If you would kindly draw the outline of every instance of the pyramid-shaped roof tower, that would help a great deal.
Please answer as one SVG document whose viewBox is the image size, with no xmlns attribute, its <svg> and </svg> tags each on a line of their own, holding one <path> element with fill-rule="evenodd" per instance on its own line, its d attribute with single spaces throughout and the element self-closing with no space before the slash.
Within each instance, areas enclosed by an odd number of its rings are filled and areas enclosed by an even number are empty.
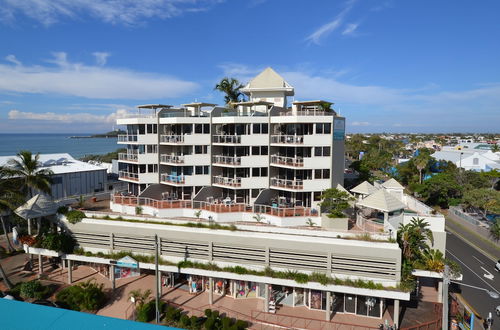
<svg viewBox="0 0 500 330">
<path fill-rule="evenodd" d="M 270 67 L 267 67 L 247 84 L 241 91 L 247 94 L 253 91 L 284 91 L 287 96 L 294 96 L 294 89 L 289 83 L 285 81 L 283 77 L 279 75 L 279 74 Z"/>
<path fill-rule="evenodd" d="M 404 188 L 398 181 L 393 178 L 390 179 L 382 184 L 383 187 L 391 189 L 404 189 Z"/>
<path fill-rule="evenodd" d="M 364 195 L 369 195 L 378 190 L 371 184 L 367 181 L 363 181 L 363 182 L 350 190 L 352 193 L 356 193 Z"/>
<path fill-rule="evenodd" d="M 401 210 L 405 208 L 405 204 L 395 197 L 385 189 L 379 189 L 379 190 L 368 196 L 362 200 L 356 203 L 357 206 L 367 207 L 385 212 L 392 212 L 397 210 Z"/>
</svg>

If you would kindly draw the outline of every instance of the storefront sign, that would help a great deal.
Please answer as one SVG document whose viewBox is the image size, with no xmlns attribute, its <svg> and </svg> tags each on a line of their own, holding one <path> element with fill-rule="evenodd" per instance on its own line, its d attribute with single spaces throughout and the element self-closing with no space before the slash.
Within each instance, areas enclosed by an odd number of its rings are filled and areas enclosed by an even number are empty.
<svg viewBox="0 0 500 330">
<path fill-rule="evenodd" d="M 117 267 L 136 268 L 139 268 L 138 263 L 136 260 L 129 256 L 125 256 L 117 261 L 116 264 Z"/>
</svg>

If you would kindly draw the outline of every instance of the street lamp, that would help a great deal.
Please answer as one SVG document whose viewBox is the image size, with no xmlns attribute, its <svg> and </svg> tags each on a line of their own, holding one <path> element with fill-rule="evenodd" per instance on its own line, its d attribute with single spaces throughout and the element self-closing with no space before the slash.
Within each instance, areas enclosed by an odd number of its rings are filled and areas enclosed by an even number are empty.
<svg viewBox="0 0 500 330">
<path fill-rule="evenodd" d="M 462 168 L 461 163 L 462 165 L 462 157 L 464 153 L 462 151 L 460 154 L 459 168 L 461 169 Z"/>
<path fill-rule="evenodd" d="M 484 288 L 474 286 L 467 284 L 462 283 L 455 281 L 450 280 L 450 282 L 465 286 L 484 291 L 486 291 L 491 298 L 496 299 L 500 298 L 500 294 L 499 293 L 495 291 L 491 291 Z"/>
</svg>

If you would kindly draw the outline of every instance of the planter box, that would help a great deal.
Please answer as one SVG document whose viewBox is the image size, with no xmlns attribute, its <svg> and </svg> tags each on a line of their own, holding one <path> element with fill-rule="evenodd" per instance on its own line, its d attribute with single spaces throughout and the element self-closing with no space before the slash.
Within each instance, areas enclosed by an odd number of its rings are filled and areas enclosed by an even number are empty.
<svg viewBox="0 0 500 330">
<path fill-rule="evenodd" d="M 329 218 L 326 214 L 322 214 L 321 219 L 321 223 L 323 228 L 328 229 L 344 230 L 347 231 L 348 229 L 348 222 L 349 218 Z"/>
<path fill-rule="evenodd" d="M 41 248 L 29 247 L 28 245 L 24 245 L 23 247 L 26 253 L 35 254 L 40 254 L 46 256 L 54 257 L 58 257 L 62 255 L 63 253 L 56 251 Z"/>
</svg>

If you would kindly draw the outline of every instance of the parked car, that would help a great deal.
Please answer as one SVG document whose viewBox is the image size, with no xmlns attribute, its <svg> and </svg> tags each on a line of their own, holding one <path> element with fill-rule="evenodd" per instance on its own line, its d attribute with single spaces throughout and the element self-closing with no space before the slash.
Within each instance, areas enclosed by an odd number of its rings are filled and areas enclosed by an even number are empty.
<svg viewBox="0 0 500 330">
<path fill-rule="evenodd" d="M 6 294 L 5 293 L 0 291 L 0 298 L 10 300 L 15 300 L 15 298 L 13 296 Z"/>
<path fill-rule="evenodd" d="M 495 265 L 495 270 L 500 272 L 500 260 L 498 260 Z"/>
</svg>

